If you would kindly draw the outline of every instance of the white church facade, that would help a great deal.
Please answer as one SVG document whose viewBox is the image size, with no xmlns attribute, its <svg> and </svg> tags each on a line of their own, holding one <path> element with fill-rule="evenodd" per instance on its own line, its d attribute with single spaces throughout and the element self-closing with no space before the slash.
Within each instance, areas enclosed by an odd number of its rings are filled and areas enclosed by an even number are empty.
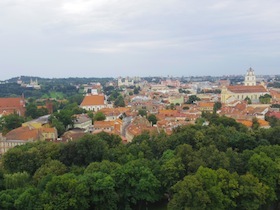
<svg viewBox="0 0 280 210">
<path fill-rule="evenodd" d="M 221 102 L 224 103 L 230 103 L 234 101 L 240 100 L 244 100 L 248 97 L 252 102 L 253 103 L 258 103 L 259 101 L 259 97 L 269 93 L 268 92 L 264 84 L 257 85 L 256 78 L 254 71 L 251 67 L 247 72 L 244 79 L 244 85 L 233 85 L 225 86 L 222 88 L 221 95 Z"/>
</svg>

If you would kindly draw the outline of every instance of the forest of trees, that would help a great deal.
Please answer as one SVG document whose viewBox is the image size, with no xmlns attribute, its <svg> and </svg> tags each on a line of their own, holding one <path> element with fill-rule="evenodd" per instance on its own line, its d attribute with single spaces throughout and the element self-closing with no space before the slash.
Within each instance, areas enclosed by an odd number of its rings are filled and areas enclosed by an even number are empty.
<svg viewBox="0 0 280 210">
<path fill-rule="evenodd" d="M 150 206 L 164 204 L 171 210 L 189 209 L 210 210 L 236 210 L 279 209 L 280 187 L 280 128 L 277 124 L 269 129 L 261 129 L 257 127 L 249 129 L 229 118 L 206 114 L 205 118 L 210 121 L 209 127 L 198 124 L 177 128 L 172 135 L 168 136 L 164 133 L 145 133 L 134 138 L 132 143 L 122 144 L 119 136 L 105 133 L 100 133 L 96 135 L 86 135 L 81 140 L 65 143 L 42 142 L 31 143 L 11 149 L 1 158 L 0 181 L 0 209 L 53 209 L 58 210 L 69 209 L 73 210 L 94 209 L 102 210 L 125 209 L 154 209 Z"/>
<path fill-rule="evenodd" d="M 33 82 L 36 78 L 41 86 L 41 89 L 37 89 L 22 87 L 18 84 L 16 82 L 18 78 L 13 78 L 7 81 L 10 83 L 0 84 L 0 97 L 18 97 L 24 95 L 25 99 L 30 97 L 38 99 L 41 98 L 54 98 L 61 99 L 71 97 L 76 95 L 80 92 L 76 85 L 87 84 L 94 82 L 99 82 L 104 86 L 107 82 L 113 80 L 113 78 L 60 78 L 62 79 L 56 78 L 50 79 L 44 78 L 30 77 L 22 76 L 21 79 L 25 84 L 28 84 L 32 78 Z"/>
</svg>

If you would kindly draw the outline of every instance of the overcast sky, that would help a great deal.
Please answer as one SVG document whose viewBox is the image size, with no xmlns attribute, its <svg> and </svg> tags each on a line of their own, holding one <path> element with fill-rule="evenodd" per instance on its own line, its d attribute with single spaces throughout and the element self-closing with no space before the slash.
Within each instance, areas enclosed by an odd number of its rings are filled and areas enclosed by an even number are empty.
<svg viewBox="0 0 280 210">
<path fill-rule="evenodd" d="M 46 77 L 106 77 L 129 76 L 187 76 L 244 74 L 249 67 L 253 68 L 257 74 L 280 74 L 280 0 L 274 0 L 0 0 L 0 65 L 1 73 L 0 80 L 22 75 Z"/>
</svg>

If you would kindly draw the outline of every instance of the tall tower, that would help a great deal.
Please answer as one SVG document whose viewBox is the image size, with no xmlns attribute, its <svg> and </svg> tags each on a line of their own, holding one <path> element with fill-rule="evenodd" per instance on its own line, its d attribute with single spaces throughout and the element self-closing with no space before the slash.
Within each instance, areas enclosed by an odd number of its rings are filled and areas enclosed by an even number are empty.
<svg viewBox="0 0 280 210">
<path fill-rule="evenodd" d="M 247 71 L 244 82 L 245 86 L 255 86 L 256 84 L 256 77 L 253 69 L 251 68 L 250 67 Z"/>
</svg>

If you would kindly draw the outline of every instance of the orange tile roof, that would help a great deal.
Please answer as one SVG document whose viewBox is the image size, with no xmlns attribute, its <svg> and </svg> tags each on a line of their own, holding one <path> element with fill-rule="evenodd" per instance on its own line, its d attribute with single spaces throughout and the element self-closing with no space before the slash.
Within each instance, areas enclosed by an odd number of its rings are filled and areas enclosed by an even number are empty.
<svg viewBox="0 0 280 210">
<path fill-rule="evenodd" d="M 271 126 L 268 124 L 270 123 L 262 119 L 258 119 L 258 121 L 261 127 Z"/>
<path fill-rule="evenodd" d="M 85 106 L 100 105 L 104 105 L 104 99 L 105 99 L 104 95 L 86 95 L 83 100 L 81 104 L 81 106 Z"/>
<path fill-rule="evenodd" d="M 236 121 L 246 126 L 247 127 L 252 127 L 252 121 L 250 120 L 241 119 L 237 119 Z"/>
<path fill-rule="evenodd" d="M 160 110 L 159 112 L 160 116 L 162 114 L 166 116 L 173 115 L 175 115 L 179 112 L 176 110 Z"/>
<path fill-rule="evenodd" d="M 198 105 L 200 107 L 212 107 L 213 109 L 214 105 L 214 102 L 199 102 Z"/>
<path fill-rule="evenodd" d="M 130 108 L 124 107 L 119 107 L 115 108 L 104 108 L 99 111 L 101 112 L 107 116 L 119 115 L 120 114 L 126 112 L 130 110 Z"/>
<path fill-rule="evenodd" d="M 155 131 L 156 129 L 156 127 L 138 126 L 140 125 L 131 125 L 129 126 L 128 126 L 127 130 L 134 136 L 139 135 L 144 131 Z"/>
<path fill-rule="evenodd" d="M 252 127 L 252 120 L 241 119 L 237 119 L 236 121 L 246 126 L 247 127 Z M 258 123 L 260 124 L 260 127 L 266 127 L 271 126 L 268 124 L 270 123 L 266 121 L 261 119 L 258 119 Z"/>
<path fill-rule="evenodd" d="M 263 93 L 267 92 L 266 88 L 264 86 L 260 85 L 252 86 L 237 85 L 235 85 L 237 86 L 227 86 L 227 89 L 232 92 L 237 93 L 261 93 L 259 92 Z"/>
<path fill-rule="evenodd" d="M 27 127 L 20 127 L 15 129 L 11 131 L 6 134 L 6 139 L 9 140 L 38 140 L 39 136 L 39 131 L 33 127 L 29 126 L 25 126 Z"/>
<path fill-rule="evenodd" d="M 113 124 L 116 122 L 112 121 L 95 121 L 94 123 L 94 127 L 97 128 L 111 127 L 115 125 Z"/>
</svg>

